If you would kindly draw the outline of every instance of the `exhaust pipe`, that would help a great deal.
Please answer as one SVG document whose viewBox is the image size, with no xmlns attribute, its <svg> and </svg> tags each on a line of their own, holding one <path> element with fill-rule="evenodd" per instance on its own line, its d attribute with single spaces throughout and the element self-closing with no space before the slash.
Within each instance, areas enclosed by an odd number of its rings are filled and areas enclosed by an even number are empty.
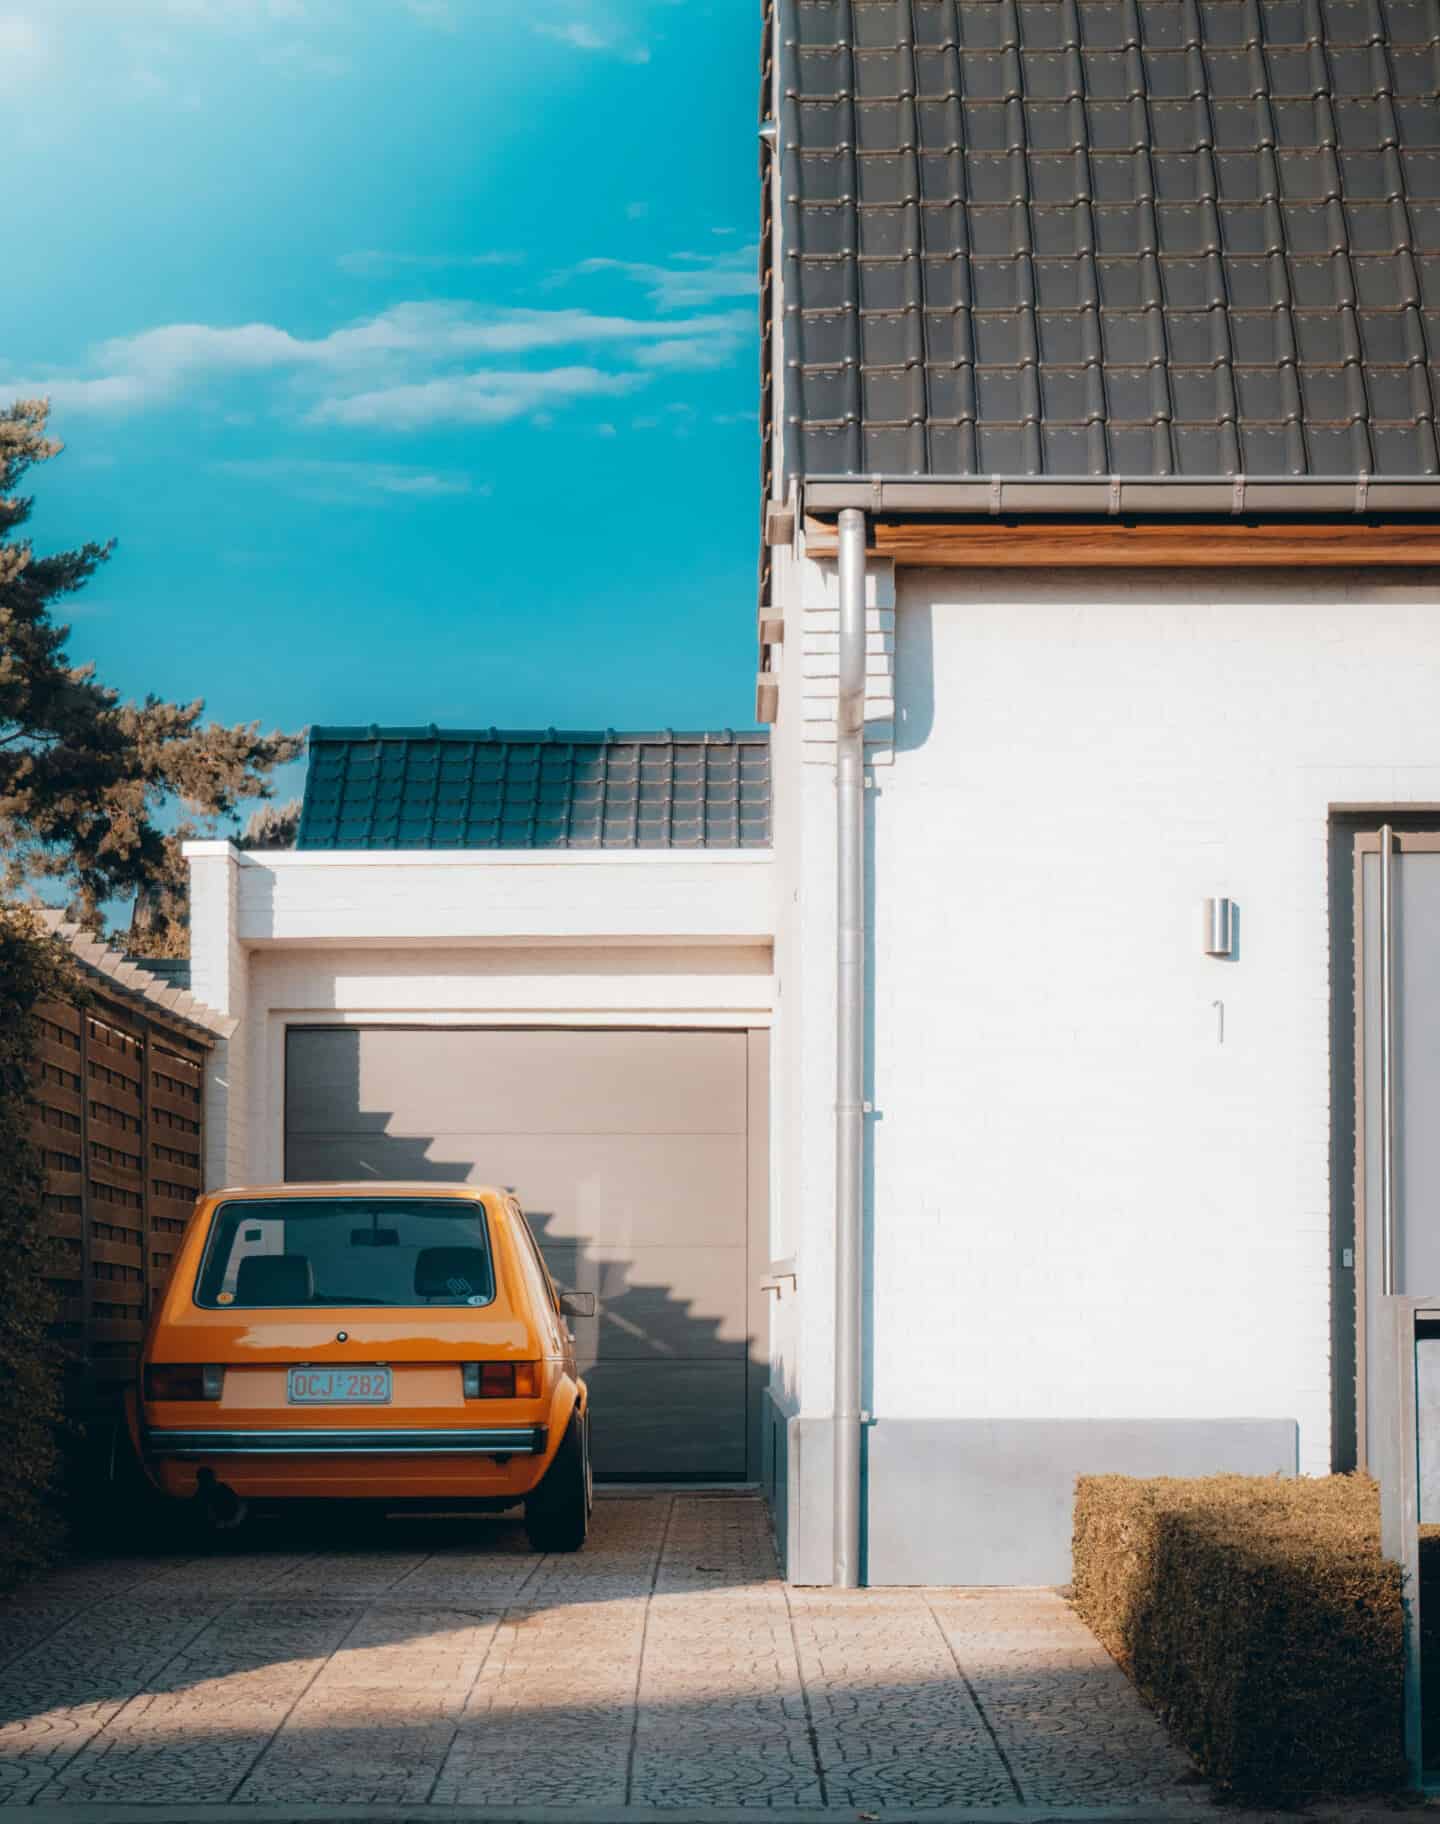
<svg viewBox="0 0 1440 1824">
<path fill-rule="evenodd" d="M 233 1531 L 243 1524 L 248 1514 L 248 1504 L 227 1485 L 216 1480 L 213 1470 L 205 1467 L 199 1470 L 195 1500 L 206 1523 L 216 1531 Z"/>
</svg>

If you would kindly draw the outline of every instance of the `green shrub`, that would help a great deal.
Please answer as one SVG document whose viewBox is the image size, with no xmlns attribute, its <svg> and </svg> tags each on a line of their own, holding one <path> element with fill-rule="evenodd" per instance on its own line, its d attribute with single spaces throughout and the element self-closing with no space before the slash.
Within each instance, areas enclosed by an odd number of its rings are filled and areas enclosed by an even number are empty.
<svg viewBox="0 0 1440 1824">
<path fill-rule="evenodd" d="M 63 1418 L 60 1354 L 48 1335 L 55 1300 L 45 1277 L 52 1264 L 44 1217 L 44 1167 L 32 1135 L 37 1002 L 68 992 L 72 985 L 63 950 L 28 912 L 0 904 L 0 1588 L 51 1561 L 61 1542 L 62 1528 L 53 1501 L 60 1460 L 58 1439 Z"/>
<path fill-rule="evenodd" d="M 1404 1782 L 1402 1723 L 1403 1631 L 1399 1568 L 1380 1557 L 1378 1488 L 1359 1476 L 1291 1480 L 1224 1476 L 1192 1480 L 1082 1477 L 1077 1492 L 1074 1544 L 1075 1606 L 1148 1700 L 1222 1790 L 1243 1798 L 1292 1802 L 1314 1793 L 1384 1792 Z"/>
</svg>

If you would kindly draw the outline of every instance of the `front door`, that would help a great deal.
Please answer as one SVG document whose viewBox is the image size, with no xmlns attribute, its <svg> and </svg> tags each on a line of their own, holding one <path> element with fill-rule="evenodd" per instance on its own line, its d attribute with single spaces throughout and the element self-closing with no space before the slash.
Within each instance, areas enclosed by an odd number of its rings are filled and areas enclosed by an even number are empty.
<svg viewBox="0 0 1440 1824">
<path fill-rule="evenodd" d="M 1365 1437 L 1375 1419 L 1372 1390 L 1377 1386 L 1375 1301 L 1385 1293 L 1440 1296 L 1440 832 L 1383 828 L 1356 835 L 1356 1228 L 1357 1343 L 1361 1372 L 1360 1459 L 1365 1461 Z"/>
</svg>

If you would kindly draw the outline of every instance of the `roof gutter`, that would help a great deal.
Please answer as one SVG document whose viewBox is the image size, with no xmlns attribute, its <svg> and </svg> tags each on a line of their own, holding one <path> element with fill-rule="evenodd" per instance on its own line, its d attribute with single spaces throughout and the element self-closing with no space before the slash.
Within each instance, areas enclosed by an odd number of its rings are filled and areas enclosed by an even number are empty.
<svg viewBox="0 0 1440 1824">
<path fill-rule="evenodd" d="M 931 477 L 874 475 L 809 477 L 803 484 L 804 510 L 825 513 L 854 508 L 862 512 L 981 516 L 1027 514 L 1113 517 L 1148 514 L 1205 516 L 1315 514 L 1418 514 L 1440 512 L 1440 478 L 1364 477 L 1294 479 L 1279 477 L 1104 477 L 1071 479 L 1053 476 Z"/>
</svg>

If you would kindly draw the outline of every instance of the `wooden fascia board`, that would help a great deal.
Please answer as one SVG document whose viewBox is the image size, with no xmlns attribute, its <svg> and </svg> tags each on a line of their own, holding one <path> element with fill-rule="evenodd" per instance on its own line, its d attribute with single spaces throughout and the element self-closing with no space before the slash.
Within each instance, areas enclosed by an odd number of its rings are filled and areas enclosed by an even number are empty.
<svg viewBox="0 0 1440 1824">
<path fill-rule="evenodd" d="M 1037 522 L 876 518 L 869 521 L 869 553 L 908 567 L 1158 567 L 1191 569 L 1248 566 L 1289 567 L 1409 566 L 1440 564 L 1440 522 L 1375 524 L 1337 522 L 1281 523 L 1193 520 L 1156 522 Z M 806 555 L 823 558 L 837 554 L 835 524 L 806 517 Z"/>
</svg>

